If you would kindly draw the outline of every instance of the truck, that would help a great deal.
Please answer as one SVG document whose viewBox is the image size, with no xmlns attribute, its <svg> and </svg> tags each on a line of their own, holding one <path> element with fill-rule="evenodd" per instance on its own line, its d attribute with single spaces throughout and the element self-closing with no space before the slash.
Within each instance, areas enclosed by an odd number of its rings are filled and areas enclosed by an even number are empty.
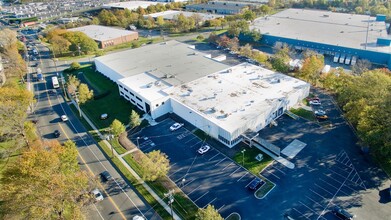
<svg viewBox="0 0 391 220">
<path fill-rule="evenodd" d="M 345 55 L 343 54 L 341 54 L 339 61 L 339 63 L 344 64 L 345 59 Z"/>
<path fill-rule="evenodd" d="M 336 53 L 334 57 L 333 62 L 338 63 L 340 55 L 339 53 Z"/>
</svg>

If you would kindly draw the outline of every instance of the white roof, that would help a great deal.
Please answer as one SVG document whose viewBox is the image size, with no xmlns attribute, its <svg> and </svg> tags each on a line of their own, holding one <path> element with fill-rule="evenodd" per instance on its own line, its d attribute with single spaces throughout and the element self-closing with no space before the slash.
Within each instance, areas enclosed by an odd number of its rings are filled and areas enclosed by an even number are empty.
<svg viewBox="0 0 391 220">
<path fill-rule="evenodd" d="M 167 83 L 154 76 L 147 73 L 142 73 L 137 75 L 136 75 L 125 78 L 119 80 L 119 82 L 125 85 L 126 87 L 130 88 L 144 98 L 150 101 L 156 100 L 167 96 L 167 94 L 161 91 L 171 86 Z"/>
<path fill-rule="evenodd" d="M 95 25 L 87 25 L 89 26 L 84 26 L 76 28 L 69 29 L 69 31 L 79 31 L 84 33 L 89 37 L 97 41 L 105 41 L 125 36 L 136 34 L 138 35 L 138 33 L 133 31 L 131 31 L 115 28 L 105 26 Z"/>
<path fill-rule="evenodd" d="M 124 9 L 135 10 L 139 7 L 144 8 L 146 8 L 151 5 L 155 5 L 159 3 L 160 2 L 146 1 L 128 1 L 126 2 L 121 2 L 105 4 L 101 7 L 104 8 L 109 9 L 113 8 Z"/>
<path fill-rule="evenodd" d="M 169 88 L 164 91 L 172 98 L 182 103 L 202 115 L 206 116 L 211 121 L 217 124 L 228 132 L 233 132 L 238 129 L 248 126 L 250 122 L 256 119 L 261 115 L 267 115 L 272 110 L 276 103 L 286 101 L 286 97 L 292 92 L 296 92 L 301 89 L 308 88 L 310 84 L 286 75 L 274 72 L 261 67 L 246 63 L 243 63 L 238 65 L 187 83 L 183 85 Z M 247 129 L 256 129 L 250 127 Z"/>
<path fill-rule="evenodd" d="M 273 15 L 259 18 L 251 24 L 251 29 L 260 30 L 263 35 L 269 35 L 312 42 L 358 49 L 364 49 L 368 31 L 367 49 L 382 52 L 391 52 L 390 46 L 376 46 L 377 38 L 388 38 L 385 21 L 376 21 L 376 18 L 365 15 L 338 13 L 326 11 L 299 9 L 288 9 Z"/>
<path fill-rule="evenodd" d="M 164 19 L 171 20 L 175 17 L 173 16 L 177 16 L 181 14 L 182 14 L 186 17 L 190 17 L 194 15 L 195 14 L 199 15 L 202 19 L 203 20 L 211 20 L 217 18 L 224 17 L 224 15 L 213 14 L 203 13 L 197 13 L 193 12 L 181 11 L 168 10 L 168 11 L 159 12 L 150 14 L 149 15 L 145 15 L 145 17 L 152 16 L 150 17 L 156 18 L 160 16 L 162 16 Z"/>
</svg>

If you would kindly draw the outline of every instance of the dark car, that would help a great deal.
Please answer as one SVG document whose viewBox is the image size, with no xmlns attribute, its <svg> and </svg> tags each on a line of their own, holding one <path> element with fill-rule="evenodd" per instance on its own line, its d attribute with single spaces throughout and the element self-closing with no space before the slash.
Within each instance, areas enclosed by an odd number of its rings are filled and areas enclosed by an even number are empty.
<svg viewBox="0 0 391 220">
<path fill-rule="evenodd" d="M 58 94 L 57 93 L 57 91 L 55 89 L 51 89 L 47 92 L 52 95 Z"/>
<path fill-rule="evenodd" d="M 389 190 L 389 196 L 391 200 L 391 184 Z"/>
<path fill-rule="evenodd" d="M 55 130 L 54 133 L 53 133 L 56 138 L 60 137 L 61 133 L 60 134 L 59 130 Z"/>
<path fill-rule="evenodd" d="M 108 180 L 112 179 L 112 177 L 108 171 L 104 171 L 100 174 L 101 176 L 104 181 L 108 181 Z"/>
<path fill-rule="evenodd" d="M 354 216 L 349 213 L 340 207 L 336 206 L 332 211 L 333 214 L 339 218 L 343 220 L 353 220 Z"/>
<path fill-rule="evenodd" d="M 265 182 L 262 179 L 258 178 L 254 178 L 250 183 L 248 186 L 249 189 L 252 190 L 256 190 L 262 186 Z"/>
</svg>

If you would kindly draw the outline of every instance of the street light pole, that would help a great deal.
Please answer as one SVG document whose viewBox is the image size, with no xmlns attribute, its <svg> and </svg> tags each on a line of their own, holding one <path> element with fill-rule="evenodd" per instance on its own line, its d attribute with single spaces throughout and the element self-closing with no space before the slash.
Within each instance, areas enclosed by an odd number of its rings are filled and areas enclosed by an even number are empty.
<svg viewBox="0 0 391 220">
<path fill-rule="evenodd" d="M 74 93 L 75 97 L 75 101 L 76 101 L 79 112 L 79 116 L 81 119 L 82 116 L 79 102 L 79 98 L 78 97 L 79 93 L 77 91 Z"/>
<path fill-rule="evenodd" d="M 174 218 L 172 204 L 174 201 L 174 195 L 173 197 L 174 190 L 169 190 L 169 191 L 168 193 L 164 193 L 165 196 L 169 198 L 169 201 L 168 202 L 170 206 L 171 210 L 171 215 L 173 220 L 174 220 Z"/>
<path fill-rule="evenodd" d="M 242 152 L 242 166 L 244 166 L 244 151 L 245 153 L 246 149 L 244 149 L 240 152 Z"/>
</svg>

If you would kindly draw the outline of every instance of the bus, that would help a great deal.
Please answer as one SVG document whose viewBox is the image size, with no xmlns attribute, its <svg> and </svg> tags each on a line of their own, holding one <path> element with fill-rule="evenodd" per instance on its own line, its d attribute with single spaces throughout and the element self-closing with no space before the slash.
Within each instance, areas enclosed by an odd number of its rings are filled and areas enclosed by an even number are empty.
<svg viewBox="0 0 391 220">
<path fill-rule="evenodd" d="M 59 84 L 58 79 L 57 77 L 52 77 L 52 82 L 54 90 L 55 89 L 59 88 Z"/>
</svg>

